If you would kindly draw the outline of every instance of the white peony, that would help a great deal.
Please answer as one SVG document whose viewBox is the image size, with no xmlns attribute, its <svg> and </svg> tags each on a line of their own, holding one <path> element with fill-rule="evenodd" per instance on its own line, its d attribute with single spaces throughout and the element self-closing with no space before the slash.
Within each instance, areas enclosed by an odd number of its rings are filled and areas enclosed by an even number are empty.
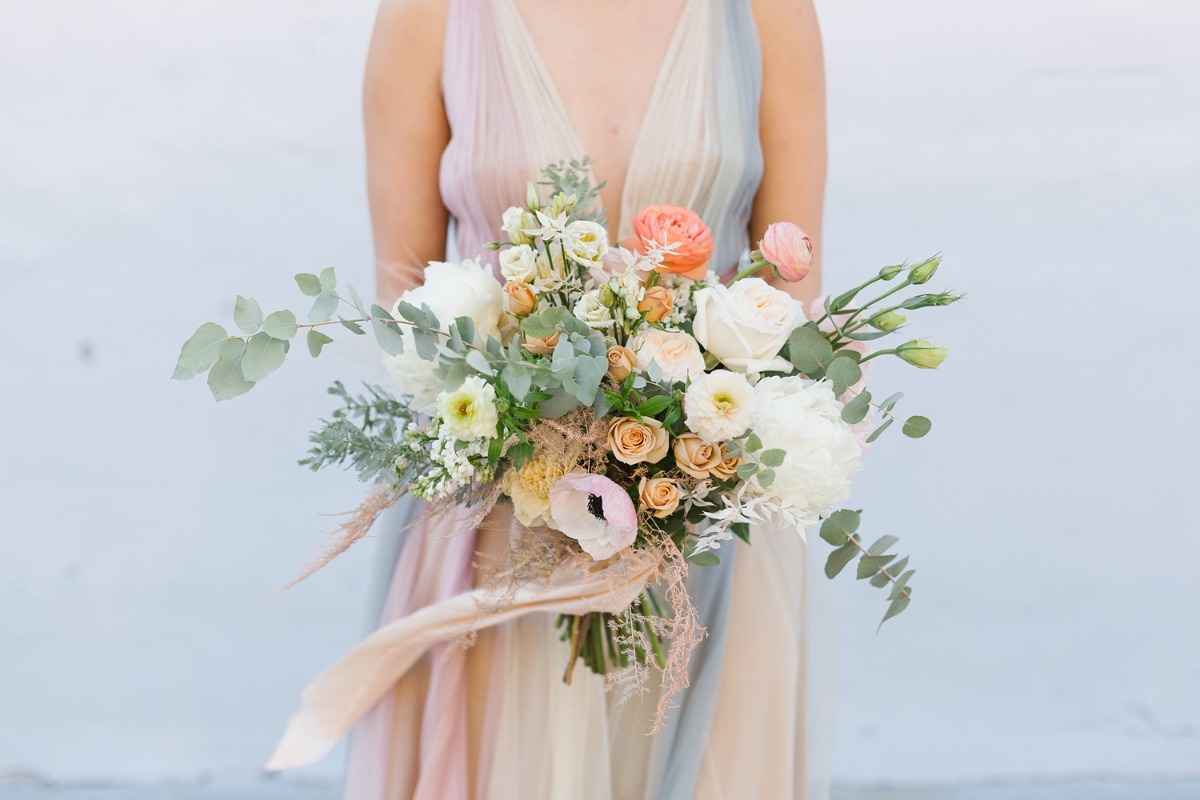
<svg viewBox="0 0 1200 800">
<path fill-rule="evenodd" d="M 594 290 L 584 294 L 575 305 L 572 311 L 575 317 L 590 327 L 597 330 L 605 330 L 613 327 L 615 322 L 610 308 L 604 305 L 600 298 L 598 291 Z"/>
<path fill-rule="evenodd" d="M 501 275 L 508 281 L 521 281 L 528 284 L 532 284 L 537 280 L 539 273 L 537 254 L 529 245 L 521 244 L 501 250 L 499 257 Z"/>
<path fill-rule="evenodd" d="M 465 316 L 474 320 L 479 344 L 491 336 L 500 337 L 500 326 L 504 317 L 502 288 L 487 266 L 482 266 L 475 260 L 467 260 L 460 263 L 431 262 L 424 270 L 422 284 L 405 292 L 390 311 L 399 320 L 398 304 L 402 300 L 418 307 L 424 304 L 432 310 L 444 330 L 458 317 Z M 404 394 L 412 396 L 414 409 L 421 413 L 431 413 L 437 395 L 442 389 L 441 381 L 433 374 L 434 364 L 419 357 L 409 327 L 402 324 L 399 328 L 404 334 L 405 346 L 402 356 L 384 356 L 384 365 Z"/>
<path fill-rule="evenodd" d="M 579 264 L 589 268 L 599 268 L 608 249 L 607 231 L 601 224 L 585 220 L 577 220 L 567 225 L 562 238 L 562 243 L 569 258 Z"/>
<path fill-rule="evenodd" d="M 467 442 L 493 437 L 496 433 L 498 413 L 495 403 L 495 391 L 493 386 L 477 375 L 468 377 L 455 391 L 442 391 L 437 398 L 437 412 L 444 426 L 456 439 Z"/>
<path fill-rule="evenodd" d="M 837 401 L 827 380 L 816 382 L 797 376 L 763 378 L 754 388 L 758 417 L 753 428 L 768 448 L 779 448 L 786 453 L 782 465 L 775 469 L 775 480 L 766 489 L 758 488 L 758 496 L 778 503 L 793 518 L 810 527 L 849 495 L 852 479 L 861 468 L 862 447 L 849 425 L 841 419 L 842 404 Z"/>
<path fill-rule="evenodd" d="M 645 366 L 652 360 L 659 366 L 663 378 L 669 382 L 686 381 L 703 373 L 705 368 L 704 358 L 695 339 L 686 333 L 665 331 L 650 327 L 643 327 L 627 346 L 637 355 L 638 363 Z"/>
<path fill-rule="evenodd" d="M 806 321 L 802 304 L 786 293 L 774 288 L 759 278 L 748 278 L 737 282 L 731 287 L 716 285 L 704 289 L 694 295 L 696 306 L 693 327 L 694 337 L 729 369 L 750 374 L 757 374 L 769 371 L 791 371 L 791 365 L 778 354 L 794 330 Z"/>
<path fill-rule="evenodd" d="M 743 435 L 755 422 L 757 402 L 754 389 L 744 375 L 726 370 L 717 370 L 695 376 L 685 393 L 683 406 L 687 428 L 706 442 L 713 444 Z"/>
</svg>

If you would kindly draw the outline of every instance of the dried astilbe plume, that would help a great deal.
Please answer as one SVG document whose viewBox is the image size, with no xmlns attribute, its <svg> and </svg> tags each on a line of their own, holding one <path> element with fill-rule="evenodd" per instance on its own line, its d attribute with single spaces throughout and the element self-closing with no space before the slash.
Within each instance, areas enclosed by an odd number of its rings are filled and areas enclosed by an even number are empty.
<svg viewBox="0 0 1200 800">
<path fill-rule="evenodd" d="M 572 553 L 571 540 L 561 533 L 545 527 L 528 528 L 510 517 L 507 548 L 500 554 L 477 553 L 475 565 L 481 578 L 482 595 L 476 604 L 483 610 L 489 612 L 507 609 L 515 602 L 518 591 L 524 588 L 548 587 L 554 573 Z"/>
<path fill-rule="evenodd" d="M 694 651 L 707 633 L 700 624 L 697 610 L 692 602 L 685 583 L 689 567 L 675 543 L 668 537 L 663 537 L 662 544 L 664 555 L 660 580 L 664 582 L 666 598 L 673 612 L 669 619 L 656 618 L 652 622 L 663 639 L 670 642 L 666 665 L 663 670 L 663 692 L 659 701 L 651 733 L 657 733 L 661 728 L 675 695 L 690 685 L 689 664 Z"/>
<path fill-rule="evenodd" d="M 591 408 L 580 407 L 557 419 L 543 418 L 534 423 L 527 435 L 534 447 L 534 453 L 550 455 L 568 466 L 567 472 L 579 467 L 587 472 L 603 473 L 607 455 L 608 422 L 604 418 L 597 419 Z"/>
</svg>

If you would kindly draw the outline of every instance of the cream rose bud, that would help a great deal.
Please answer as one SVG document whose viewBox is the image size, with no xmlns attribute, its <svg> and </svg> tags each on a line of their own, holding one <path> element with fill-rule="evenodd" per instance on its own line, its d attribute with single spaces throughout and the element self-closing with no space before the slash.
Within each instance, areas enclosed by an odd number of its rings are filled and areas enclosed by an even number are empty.
<svg viewBox="0 0 1200 800">
<path fill-rule="evenodd" d="M 774 288 L 759 278 L 749 278 L 736 282 L 730 287 L 719 285 L 708 287 L 695 294 L 696 309 L 693 324 L 694 337 L 727 368 L 745 373 L 757 374 L 769 371 L 791 371 L 791 365 L 778 354 L 793 331 L 806 321 L 802 304 L 786 293 Z"/>
<path fill-rule="evenodd" d="M 507 310 L 516 317 L 524 317 L 530 315 L 537 306 L 537 297 L 532 288 L 522 281 L 513 280 L 506 283 L 503 288 Z"/>
<path fill-rule="evenodd" d="M 519 281 L 530 283 L 536 280 L 538 276 L 537 254 L 530 245 L 521 244 L 501 250 L 499 255 L 500 269 L 502 275 L 506 281 Z"/>
<path fill-rule="evenodd" d="M 637 306 L 637 310 L 645 314 L 648 322 L 659 322 L 671 313 L 673 306 L 673 296 L 669 289 L 659 284 L 646 290 L 644 296 Z"/>
<path fill-rule="evenodd" d="M 722 464 L 722 450 L 720 446 L 706 442 L 693 433 L 684 433 L 677 437 L 673 449 L 677 466 L 683 471 L 692 477 L 703 480 L 710 477 L 710 473 Z"/>
<path fill-rule="evenodd" d="M 437 412 L 443 424 L 455 438 L 464 441 L 471 441 L 496 435 L 498 414 L 495 404 L 495 388 L 478 376 L 472 376 L 467 378 L 459 388 L 451 392 L 444 391 L 437 397 Z"/>
<path fill-rule="evenodd" d="M 664 518 L 669 516 L 677 510 L 681 499 L 679 489 L 675 482 L 667 478 L 652 478 L 642 477 L 639 483 L 639 498 L 642 508 L 650 512 L 657 518 Z"/>
<path fill-rule="evenodd" d="M 608 438 L 609 449 L 617 460 L 625 464 L 656 463 L 667 455 L 669 444 L 669 435 L 660 422 L 649 417 L 640 422 L 636 419 L 627 417 L 615 417 L 610 424 Z"/>
<path fill-rule="evenodd" d="M 728 480 L 735 477 L 737 468 L 741 465 L 742 460 L 740 456 L 734 456 L 729 454 L 723 443 L 720 449 L 720 463 L 712 468 L 711 472 L 711 476 L 718 480 Z"/>
<path fill-rule="evenodd" d="M 600 224 L 585 220 L 577 220 L 567 225 L 562 238 L 562 242 L 568 258 L 585 267 L 598 268 L 608 250 L 607 230 Z"/>
<path fill-rule="evenodd" d="M 608 348 L 606 355 L 608 363 L 607 372 L 608 376 L 619 383 L 624 381 L 637 367 L 637 356 L 625 346 L 614 345 Z"/>
<path fill-rule="evenodd" d="M 610 308 L 604 305 L 598 292 L 594 290 L 584 294 L 576 304 L 572 310 L 575 317 L 588 326 L 597 330 L 605 330 L 613 327 L 615 323 Z"/>
<path fill-rule="evenodd" d="M 686 425 L 690 430 L 706 442 L 715 443 L 740 436 L 754 424 L 756 408 L 754 389 L 742 374 L 724 370 L 716 370 L 710 373 L 702 373 L 694 378 L 685 393 L 683 406 Z"/>
<path fill-rule="evenodd" d="M 659 366 L 663 378 L 669 382 L 684 382 L 696 375 L 703 373 L 705 367 L 703 355 L 695 339 L 686 333 L 666 331 L 645 327 L 629 342 L 629 347 L 637 356 L 638 362 L 645 369 L 652 360 Z"/>
</svg>

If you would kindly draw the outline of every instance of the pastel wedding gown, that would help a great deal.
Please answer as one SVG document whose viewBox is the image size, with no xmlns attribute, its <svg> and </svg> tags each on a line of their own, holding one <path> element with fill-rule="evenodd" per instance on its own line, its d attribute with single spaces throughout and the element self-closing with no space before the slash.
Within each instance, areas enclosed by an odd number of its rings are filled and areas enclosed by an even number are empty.
<svg viewBox="0 0 1200 800">
<path fill-rule="evenodd" d="M 812 688 L 806 658 L 809 607 L 806 547 L 797 531 L 752 529 L 750 546 L 731 541 L 722 548 L 720 566 L 691 569 L 687 584 L 708 635 L 691 656 L 690 687 L 675 697 L 662 731 L 647 737 L 658 701 L 657 688 L 625 702 L 605 690 L 604 679 L 579 665 L 569 686 L 561 681 L 568 650 L 553 623 L 557 612 L 587 609 L 587 593 L 630 591 L 618 581 L 557 586 L 550 596 L 522 596 L 505 615 L 484 611 L 472 598 L 477 548 L 485 547 L 480 530 L 461 532 L 457 516 L 418 524 L 404 534 L 385 597 L 378 630 L 311 684 L 268 768 L 284 768 L 316 760 L 351 731 L 345 800 L 794 800 L 824 796 L 824 762 L 810 742 Z M 727 271 L 748 248 L 748 218 L 763 169 L 758 124 L 761 65 L 758 36 L 748 0 L 685 0 L 636 139 L 621 199 L 619 240 L 630 235 L 629 220 L 646 205 L 670 203 L 691 207 L 711 226 L 716 244 L 712 266 Z M 500 214 L 525 196 L 525 183 L 549 163 L 585 154 L 514 0 L 449 0 L 443 72 L 444 100 L 452 135 L 441 161 L 441 193 L 453 217 L 456 248 L 464 258 L 479 255 L 485 242 L 501 239 Z M 474 631 L 470 648 L 458 641 L 467 628 Z"/>
</svg>

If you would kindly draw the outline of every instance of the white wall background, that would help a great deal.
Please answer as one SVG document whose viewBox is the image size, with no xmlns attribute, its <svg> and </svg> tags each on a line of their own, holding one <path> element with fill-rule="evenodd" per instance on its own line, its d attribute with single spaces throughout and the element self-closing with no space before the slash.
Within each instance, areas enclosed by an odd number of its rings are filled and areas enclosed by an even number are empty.
<svg viewBox="0 0 1200 800">
<path fill-rule="evenodd" d="M 929 0 L 821 2 L 829 71 L 832 146 L 827 237 L 828 283 L 835 288 L 884 263 L 944 250 L 943 282 L 972 298 L 916 329 L 951 345 L 953 358 L 936 374 L 880 369 L 877 384 L 908 390 L 907 409 L 932 415 L 936 433 L 922 442 L 885 438 L 859 486 L 871 531 L 900 533 L 919 570 L 914 608 L 874 636 L 882 601 L 866 585 L 840 584 L 842 641 L 835 773 L 845 782 L 947 783 L 1085 776 L 1200 778 L 1200 658 L 1194 400 L 1200 385 L 1193 298 L 1200 289 L 1194 243 L 1200 217 L 1200 5 L 1186 0 L 1017 0 L 1003 5 Z M 304 684 L 366 631 L 379 541 L 360 547 L 304 586 L 260 604 L 307 560 L 326 512 L 353 507 L 359 492 L 351 478 L 310 474 L 296 466 L 310 425 L 331 407 L 321 391 L 332 376 L 358 364 L 299 360 L 242 400 L 214 406 L 201 384 L 168 382 L 178 345 L 201 320 L 228 318 L 236 291 L 274 305 L 295 302 L 289 275 L 337 264 L 344 279 L 370 287 L 370 249 L 363 190 L 358 91 L 373 2 L 0 0 L 0 268 L 5 326 L 0 348 L 0 771 L 63 781 L 255 780 Z M 342 766 L 336 756 L 299 776 L 334 781 Z"/>
</svg>

